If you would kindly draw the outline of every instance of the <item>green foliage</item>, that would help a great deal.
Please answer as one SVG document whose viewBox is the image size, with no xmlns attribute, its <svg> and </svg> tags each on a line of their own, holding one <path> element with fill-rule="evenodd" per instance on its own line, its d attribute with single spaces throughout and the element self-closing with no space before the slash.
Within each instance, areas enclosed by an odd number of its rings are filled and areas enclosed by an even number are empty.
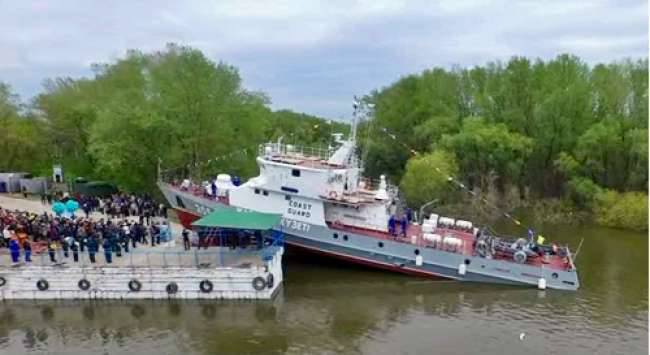
<svg viewBox="0 0 650 355">
<path fill-rule="evenodd" d="M 454 155 L 443 150 L 437 150 L 435 152 L 409 159 L 404 176 L 401 181 L 401 189 L 412 206 L 417 207 L 436 198 L 441 200 L 441 202 L 450 197 L 454 190 L 448 185 L 447 176 L 455 176 L 459 170 Z M 440 170 L 439 173 L 436 168 Z"/>
<path fill-rule="evenodd" d="M 393 84 L 369 95 L 365 99 L 375 104 L 375 118 L 366 125 L 376 127 L 372 144 L 368 144 L 366 170 L 373 175 L 385 174 L 400 179 L 408 156 L 408 147 L 422 153 L 441 147 L 453 151 L 459 160 L 461 174 L 472 185 L 482 185 L 496 173 L 502 191 L 507 190 L 505 185 L 514 184 L 540 198 L 558 198 L 569 192 L 569 181 L 576 176 L 587 178 L 599 185 L 618 190 L 647 190 L 648 59 L 633 61 L 629 60 L 590 67 L 575 56 L 564 54 L 548 61 L 514 57 L 505 63 L 498 62 L 466 69 L 447 70 L 436 68 L 402 78 Z M 504 164 L 511 152 L 503 152 L 513 145 L 520 148 L 511 164 Z M 500 137 L 471 137 L 475 130 Z M 397 137 L 395 141 L 380 133 L 383 128 Z M 389 150 L 398 150 L 391 156 L 401 161 L 385 158 Z M 500 127 L 493 130 L 488 129 L 493 125 Z M 483 117 L 478 124 L 475 117 Z"/>
<path fill-rule="evenodd" d="M 587 207 L 592 207 L 594 201 L 599 195 L 602 191 L 602 188 L 596 184 L 591 180 L 587 178 L 581 177 L 573 177 L 568 181 L 569 196 L 571 199 L 577 206 L 582 208 Z"/>
<path fill-rule="evenodd" d="M 477 186 L 485 190 L 490 182 L 486 179 L 493 173 L 497 175 L 497 186 L 502 190 L 509 183 L 519 183 L 518 179 L 522 174 L 528 157 L 532 151 L 533 141 L 529 138 L 517 133 L 510 132 L 505 124 L 501 123 L 493 124 L 488 124 L 485 120 L 477 118 L 466 119 L 462 130 L 456 134 L 443 136 L 439 146 L 454 153 L 458 158 L 462 176 L 468 180 L 470 188 Z"/>
<path fill-rule="evenodd" d="M 148 53 L 133 50 L 113 63 L 94 64 L 95 78 L 77 80 L 62 78 L 46 81 L 45 91 L 34 100 L 33 107 L 38 114 L 37 118 L 19 113 L 18 99 L 12 96 L 8 87 L 0 85 L 0 120 L 5 131 L 0 131 L 0 144 L 5 144 L 9 154 L 0 157 L 0 168 L 27 170 L 40 173 L 53 163 L 62 163 L 68 176 L 82 176 L 110 180 L 129 190 L 154 190 L 159 157 L 166 168 L 180 168 L 179 175 L 201 178 L 224 172 L 248 177 L 257 172 L 254 158 L 257 145 L 271 138 L 291 137 L 303 144 L 328 146 L 332 132 L 347 131 L 348 126 L 342 123 L 331 123 L 316 117 L 287 111 L 272 112 L 268 107 L 269 100 L 262 94 L 244 89 L 237 68 L 223 63 L 216 63 L 194 48 L 170 44 L 164 50 Z M 247 152 L 224 159 L 217 159 L 233 152 Z"/>
<path fill-rule="evenodd" d="M 648 229 L 648 195 L 640 192 L 632 192 L 620 193 L 612 190 L 608 190 L 599 194 L 597 198 L 597 204 L 595 208 L 596 221 L 601 225 L 619 228 L 631 229 L 643 231 Z"/>
</svg>

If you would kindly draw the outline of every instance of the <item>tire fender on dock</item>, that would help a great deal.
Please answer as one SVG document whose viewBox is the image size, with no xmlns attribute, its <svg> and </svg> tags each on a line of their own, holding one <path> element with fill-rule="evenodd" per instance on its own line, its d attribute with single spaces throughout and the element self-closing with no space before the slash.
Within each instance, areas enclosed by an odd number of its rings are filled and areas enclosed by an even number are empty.
<svg viewBox="0 0 650 355">
<path fill-rule="evenodd" d="M 206 279 L 207 280 L 202 280 L 199 285 L 200 290 L 204 293 L 208 293 L 212 292 L 213 288 L 213 283 L 210 281 Z"/>
<path fill-rule="evenodd" d="M 78 286 L 81 290 L 86 291 L 91 287 L 91 286 L 90 282 L 86 279 L 85 278 L 78 281 Z"/>
<path fill-rule="evenodd" d="M 136 279 L 131 279 L 133 280 L 129 281 L 128 286 L 130 290 L 131 291 L 135 292 L 139 292 L 141 290 L 142 286 L 142 284 Z"/>
<path fill-rule="evenodd" d="M 36 287 L 41 291 L 45 291 L 49 289 L 49 284 L 47 280 L 43 279 L 39 279 L 36 284 Z"/>
<path fill-rule="evenodd" d="M 265 289 L 266 287 L 266 282 L 263 277 L 257 276 L 259 277 L 255 277 L 252 281 L 252 284 L 253 288 L 257 291 L 261 291 Z"/>
</svg>

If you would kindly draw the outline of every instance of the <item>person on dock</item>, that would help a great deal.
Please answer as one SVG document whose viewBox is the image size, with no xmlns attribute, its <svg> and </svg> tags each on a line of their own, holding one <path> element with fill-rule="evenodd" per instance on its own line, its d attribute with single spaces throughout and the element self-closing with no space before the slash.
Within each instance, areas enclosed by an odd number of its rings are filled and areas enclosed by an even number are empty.
<svg viewBox="0 0 650 355">
<path fill-rule="evenodd" d="M 191 249 L 191 246 L 189 236 L 189 232 L 188 230 L 184 228 L 182 232 L 182 234 L 184 250 L 186 250 L 186 251 Z"/>
<path fill-rule="evenodd" d="M 9 242 L 9 246 L 11 258 L 13 263 L 17 263 L 19 262 L 20 254 L 20 246 L 17 238 L 12 238 Z"/>
<path fill-rule="evenodd" d="M 75 240 L 74 239 L 72 239 L 70 247 L 73 256 L 73 260 L 75 263 L 79 261 L 79 247 Z"/>
<path fill-rule="evenodd" d="M 103 245 L 105 260 L 107 264 L 111 264 L 112 262 L 112 251 L 114 247 L 111 242 L 110 239 L 106 238 L 107 239 L 104 239 Z"/>
<path fill-rule="evenodd" d="M 96 237 L 93 234 L 88 240 L 87 246 L 88 248 L 89 259 L 91 263 L 95 263 L 96 261 L 95 256 L 98 251 L 99 245 Z"/>
<path fill-rule="evenodd" d="M 56 251 L 57 247 L 54 241 L 50 241 L 49 243 L 48 241 L 48 252 L 50 260 L 53 263 L 57 263 L 56 256 Z"/>
<path fill-rule="evenodd" d="M 32 250 L 30 241 L 27 238 L 23 243 L 23 248 L 25 255 L 25 262 L 27 263 L 31 263 L 31 256 Z"/>
<path fill-rule="evenodd" d="M 69 245 L 67 239 L 71 237 L 67 237 L 62 240 L 61 245 L 63 252 L 64 257 L 67 258 L 69 257 Z"/>
</svg>

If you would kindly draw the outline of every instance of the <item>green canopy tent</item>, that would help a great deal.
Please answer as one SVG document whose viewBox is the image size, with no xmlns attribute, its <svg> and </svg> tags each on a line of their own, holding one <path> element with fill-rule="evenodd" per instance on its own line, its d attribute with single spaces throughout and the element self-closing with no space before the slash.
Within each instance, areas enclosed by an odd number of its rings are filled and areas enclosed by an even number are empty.
<svg viewBox="0 0 650 355">
<path fill-rule="evenodd" d="M 214 231 L 232 230 L 241 231 L 252 231 L 257 236 L 261 236 L 261 231 L 271 231 L 272 240 L 274 245 L 281 244 L 282 240 L 282 234 L 279 230 L 282 216 L 279 214 L 274 214 L 257 212 L 234 208 L 227 208 L 217 210 L 207 215 L 192 223 L 192 226 L 198 229 L 199 235 L 207 233 L 214 236 Z M 220 238 L 223 238 L 223 233 L 217 233 Z M 220 245 L 223 245 L 223 239 L 220 240 Z"/>
<path fill-rule="evenodd" d="M 280 214 L 263 213 L 232 208 L 218 210 L 211 213 L 192 223 L 194 227 L 250 230 L 269 230 L 280 224 L 281 216 Z"/>
</svg>

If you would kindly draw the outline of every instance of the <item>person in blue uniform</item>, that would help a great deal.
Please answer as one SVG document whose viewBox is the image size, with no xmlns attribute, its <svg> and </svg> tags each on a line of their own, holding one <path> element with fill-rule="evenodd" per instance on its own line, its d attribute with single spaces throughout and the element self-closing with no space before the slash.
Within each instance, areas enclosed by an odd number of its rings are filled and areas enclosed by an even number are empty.
<svg viewBox="0 0 650 355">
<path fill-rule="evenodd" d="M 109 238 L 105 239 L 104 238 L 103 245 L 104 252 L 106 263 L 111 265 L 112 261 L 112 252 L 113 246 Z"/>
<path fill-rule="evenodd" d="M 9 246 L 11 258 L 13 263 L 17 263 L 19 262 L 20 252 L 20 246 L 17 239 L 11 239 L 9 243 Z"/>
<path fill-rule="evenodd" d="M 394 216 L 391 215 L 388 222 L 388 226 L 389 232 L 391 235 L 395 235 L 396 226 L 396 222 Z"/>
<path fill-rule="evenodd" d="M 23 247 L 25 254 L 25 262 L 31 262 L 31 252 L 32 254 L 31 244 L 29 240 L 27 238 L 23 243 Z"/>
<path fill-rule="evenodd" d="M 98 251 L 99 246 L 97 240 L 95 236 L 91 236 L 88 241 L 87 244 L 90 262 L 95 263 L 96 262 L 95 255 Z"/>
</svg>

